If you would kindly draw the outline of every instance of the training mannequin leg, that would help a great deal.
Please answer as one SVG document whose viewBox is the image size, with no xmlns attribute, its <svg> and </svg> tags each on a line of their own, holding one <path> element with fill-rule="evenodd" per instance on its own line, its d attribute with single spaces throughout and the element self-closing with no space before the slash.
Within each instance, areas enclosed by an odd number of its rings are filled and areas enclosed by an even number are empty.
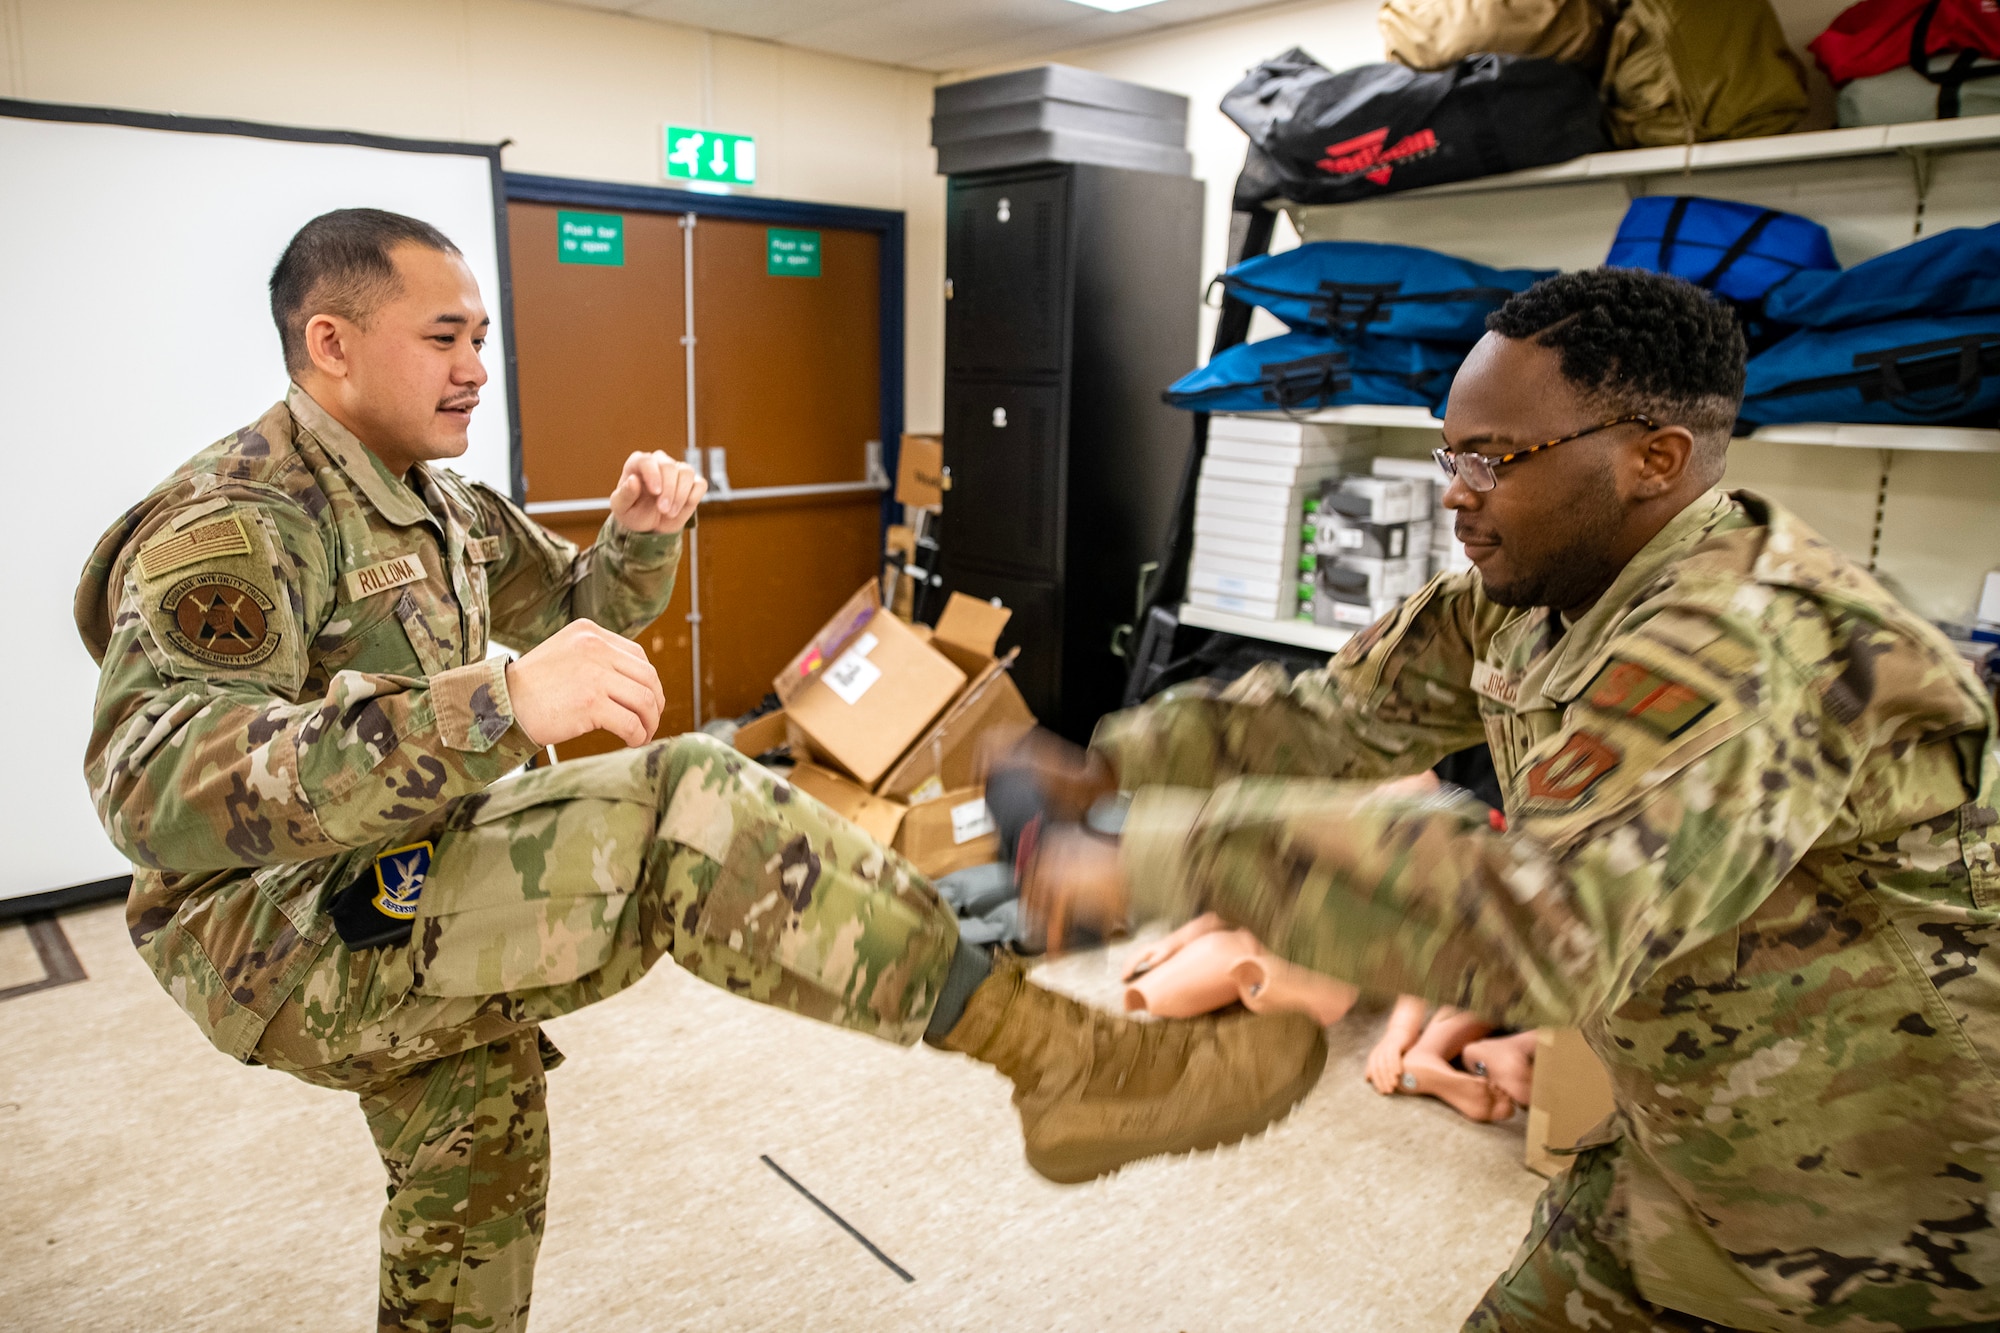
<svg viewBox="0 0 2000 1333">
<path fill-rule="evenodd" d="M 1513 1100 L 1484 1078 L 1455 1069 L 1452 1063 L 1470 1042 L 1491 1032 L 1492 1025 L 1472 1014 L 1446 1006 L 1433 1015 L 1415 1045 L 1404 1055 L 1404 1072 L 1398 1090 L 1411 1094 L 1433 1096 L 1447 1103 L 1469 1119 L 1482 1122 L 1508 1119 L 1516 1110 Z"/>
</svg>

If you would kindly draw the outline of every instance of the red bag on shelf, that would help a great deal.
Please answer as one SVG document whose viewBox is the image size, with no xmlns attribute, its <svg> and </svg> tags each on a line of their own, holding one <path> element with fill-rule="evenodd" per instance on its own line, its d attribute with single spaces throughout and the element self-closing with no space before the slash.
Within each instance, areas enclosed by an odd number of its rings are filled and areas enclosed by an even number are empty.
<svg viewBox="0 0 2000 1333">
<path fill-rule="evenodd" d="M 1924 56 L 1966 51 L 2000 60 L 2000 0 L 1864 0 L 1842 12 L 1807 48 L 1835 85 L 1913 65 L 1917 53 L 1912 47 L 1919 21 L 1929 15 L 1923 46 Z"/>
</svg>

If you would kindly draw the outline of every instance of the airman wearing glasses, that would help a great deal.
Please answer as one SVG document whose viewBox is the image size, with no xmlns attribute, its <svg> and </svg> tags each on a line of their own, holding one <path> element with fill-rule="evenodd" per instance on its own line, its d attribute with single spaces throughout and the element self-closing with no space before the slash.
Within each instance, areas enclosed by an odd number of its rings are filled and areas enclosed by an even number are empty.
<svg viewBox="0 0 2000 1333">
<path fill-rule="evenodd" d="M 1945 638 L 1777 503 L 1719 487 L 1743 383 L 1744 344 L 1727 311 L 1693 286 L 1644 272 L 1602 269 L 1545 281 L 1500 309 L 1454 383 L 1438 456 L 1473 572 L 1441 577 L 1314 672 L 1291 679 L 1269 665 L 1225 688 L 1187 685 L 1101 723 L 1087 757 L 1040 742 L 1017 755 L 1072 810 L 1129 792 L 1121 837 L 1064 828 L 1045 833 L 1028 887 L 1029 907 L 1057 926 L 1217 912 L 1290 959 L 1374 991 L 1463 1006 L 1509 1027 L 1578 1026 L 1611 1072 L 1618 1107 L 1544 1194 L 1521 1249 L 1469 1318 L 1467 1329 L 1905 1329 L 1967 1326 L 2000 1319 L 2000 1223 L 1990 1195 L 2000 1175 L 2000 788 L 1992 704 Z M 1509 827 L 1496 832 L 1473 802 L 1386 796 L 1370 789 L 1484 740 L 1493 749 Z"/>
</svg>

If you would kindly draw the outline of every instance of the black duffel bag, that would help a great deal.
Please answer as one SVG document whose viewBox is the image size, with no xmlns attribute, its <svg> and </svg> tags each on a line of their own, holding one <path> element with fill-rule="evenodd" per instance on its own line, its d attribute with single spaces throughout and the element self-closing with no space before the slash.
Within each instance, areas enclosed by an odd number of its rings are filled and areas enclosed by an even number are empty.
<svg viewBox="0 0 2000 1333">
<path fill-rule="evenodd" d="M 1596 84 L 1573 66 L 1545 58 L 1487 54 L 1469 57 L 1444 70 L 1423 73 L 1398 64 L 1372 64 L 1334 73 L 1295 48 L 1255 67 L 1222 100 L 1221 110 L 1250 137 L 1251 146 L 1233 205 L 1248 210 L 1278 196 L 1308 204 L 1339 203 L 1562 161 L 1608 148 Z"/>
</svg>

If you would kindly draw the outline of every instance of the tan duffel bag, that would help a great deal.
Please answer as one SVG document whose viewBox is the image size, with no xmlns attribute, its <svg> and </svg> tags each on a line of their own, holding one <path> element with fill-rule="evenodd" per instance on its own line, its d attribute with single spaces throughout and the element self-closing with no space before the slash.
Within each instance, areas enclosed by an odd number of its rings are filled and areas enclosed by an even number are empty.
<svg viewBox="0 0 2000 1333">
<path fill-rule="evenodd" d="M 1609 22 L 1606 0 L 1386 0 L 1377 17 L 1389 59 L 1419 70 L 1443 69 L 1470 55 L 1484 53 L 1513 54 L 1546 57 L 1595 68 L 1601 64 Z"/>
<path fill-rule="evenodd" d="M 1631 0 L 1612 31 L 1601 85 L 1611 137 L 1622 147 L 1659 146 L 1780 134 L 1794 129 L 1808 111 L 1804 66 L 1788 46 L 1769 0 Z"/>
</svg>

